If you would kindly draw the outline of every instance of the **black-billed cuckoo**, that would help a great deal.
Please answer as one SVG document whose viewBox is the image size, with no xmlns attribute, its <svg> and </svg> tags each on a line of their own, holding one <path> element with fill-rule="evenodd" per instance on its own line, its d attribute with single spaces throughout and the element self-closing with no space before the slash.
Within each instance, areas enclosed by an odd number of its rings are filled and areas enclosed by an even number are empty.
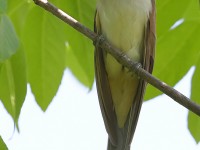
<svg viewBox="0 0 200 150">
<path fill-rule="evenodd" d="M 130 150 L 130 146 L 136 127 L 142 103 L 146 85 L 145 81 L 141 79 L 118 62 L 115 59 L 115 58 L 97 46 L 96 45 L 95 54 L 95 63 L 96 81 L 99 101 L 106 129 L 109 137 L 107 150 Z M 95 32 L 100 35 L 101 35 L 113 45 L 118 48 L 130 57 L 133 61 L 141 63 L 143 68 L 152 74 L 154 60 L 155 38 L 155 0 L 98 0 L 95 18 Z"/>
</svg>

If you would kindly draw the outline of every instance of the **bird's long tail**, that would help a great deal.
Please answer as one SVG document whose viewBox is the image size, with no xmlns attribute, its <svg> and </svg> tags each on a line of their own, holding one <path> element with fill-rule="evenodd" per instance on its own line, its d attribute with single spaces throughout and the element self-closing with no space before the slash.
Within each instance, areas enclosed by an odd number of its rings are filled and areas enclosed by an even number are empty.
<svg viewBox="0 0 200 150">
<path fill-rule="evenodd" d="M 112 145 L 112 144 L 108 138 L 108 141 L 107 150 L 130 150 L 130 145 L 126 145 L 126 147 L 124 147 L 124 144 L 121 144 L 117 146 Z"/>
<path fill-rule="evenodd" d="M 133 102 L 131 109 L 129 113 L 128 118 L 123 128 L 118 128 L 118 126 L 116 130 L 117 136 L 117 145 L 113 145 L 111 141 L 108 138 L 108 143 L 107 150 L 130 150 L 130 145 L 135 131 L 139 116 L 140 110 L 141 110 L 141 106 L 143 101 L 143 94 L 145 90 L 146 83 L 142 80 L 141 79 L 138 87 L 138 91 L 134 101 Z"/>
</svg>

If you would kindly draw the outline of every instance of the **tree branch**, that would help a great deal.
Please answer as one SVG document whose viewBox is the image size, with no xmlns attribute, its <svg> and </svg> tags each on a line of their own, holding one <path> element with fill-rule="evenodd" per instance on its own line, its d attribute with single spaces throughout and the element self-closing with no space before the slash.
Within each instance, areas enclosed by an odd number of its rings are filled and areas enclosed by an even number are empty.
<svg viewBox="0 0 200 150">
<path fill-rule="evenodd" d="M 107 50 L 112 56 L 114 56 L 117 61 L 125 66 L 134 72 L 140 77 L 158 89 L 170 97 L 175 101 L 194 113 L 200 116 L 200 106 L 196 104 L 188 98 L 176 90 L 165 83 L 156 78 L 146 71 L 141 67 L 140 63 L 133 62 L 128 56 L 123 53 L 117 48 L 111 45 L 105 40 L 104 40 L 92 31 L 84 26 L 76 20 L 61 10 L 57 8 L 46 0 L 33 0 L 36 4 L 45 9 L 71 26 L 75 29 L 86 36 L 94 42 L 98 42 L 100 47 Z"/>
</svg>

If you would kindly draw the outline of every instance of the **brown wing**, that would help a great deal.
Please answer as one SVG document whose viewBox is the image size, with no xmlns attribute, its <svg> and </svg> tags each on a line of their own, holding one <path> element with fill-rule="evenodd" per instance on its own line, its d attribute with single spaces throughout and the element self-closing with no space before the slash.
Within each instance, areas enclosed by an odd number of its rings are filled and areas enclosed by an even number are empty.
<svg viewBox="0 0 200 150">
<path fill-rule="evenodd" d="M 103 56 L 104 54 L 103 50 L 100 47 L 96 46 L 95 49 L 95 72 L 97 89 L 101 111 L 103 116 L 105 126 L 107 131 L 109 135 L 109 139 L 111 140 L 112 144 L 116 145 L 117 144 L 116 127 L 117 123 L 116 122 L 116 116 L 114 110 L 111 93 L 107 76 L 107 73 L 105 69 L 104 60 Z M 99 19 L 98 13 L 96 10 L 95 19 L 94 29 L 97 34 L 101 35 L 101 25 Z"/>
<path fill-rule="evenodd" d="M 154 60 L 155 50 L 155 45 L 156 39 L 155 34 L 156 30 L 155 28 L 156 24 L 155 20 L 156 16 L 155 4 L 155 0 L 151 0 L 152 2 L 152 10 L 149 15 L 149 20 L 148 20 L 145 32 L 145 37 L 146 41 L 144 43 L 144 47 L 145 51 L 143 55 L 143 63 L 142 65 L 144 69 L 151 73 L 152 73 L 153 69 Z M 138 119 L 145 91 L 146 83 L 145 81 L 141 79 L 139 84 L 137 94 L 134 101 L 133 102 L 129 116 L 129 119 L 125 127 L 127 131 L 127 136 L 126 145 L 129 145 L 131 142 L 134 134 Z"/>
<path fill-rule="evenodd" d="M 151 73 L 152 73 L 153 69 L 155 53 L 156 34 L 156 13 L 155 4 L 155 0 L 151 0 L 152 2 L 152 10 L 149 16 L 149 19 L 146 30 L 146 52 L 145 50 L 146 54 L 144 60 L 144 69 Z"/>
</svg>

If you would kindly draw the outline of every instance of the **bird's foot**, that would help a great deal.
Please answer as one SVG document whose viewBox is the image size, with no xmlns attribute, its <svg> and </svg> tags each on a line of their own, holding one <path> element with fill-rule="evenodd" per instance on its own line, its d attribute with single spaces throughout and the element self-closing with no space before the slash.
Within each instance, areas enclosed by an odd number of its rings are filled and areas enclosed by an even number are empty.
<svg viewBox="0 0 200 150">
<path fill-rule="evenodd" d="M 105 37 L 102 35 L 98 35 L 100 36 L 97 36 L 93 42 L 94 46 L 96 47 L 100 47 L 101 43 L 103 43 L 105 41 Z"/>
</svg>

